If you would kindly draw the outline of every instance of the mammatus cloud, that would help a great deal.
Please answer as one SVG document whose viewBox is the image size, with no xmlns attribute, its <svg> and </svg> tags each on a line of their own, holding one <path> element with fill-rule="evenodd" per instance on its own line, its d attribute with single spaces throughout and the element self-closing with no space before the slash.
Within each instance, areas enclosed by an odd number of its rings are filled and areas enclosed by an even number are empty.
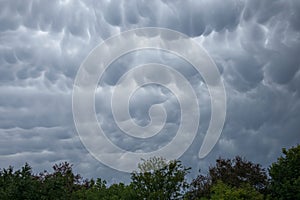
<svg viewBox="0 0 300 200">
<path fill-rule="evenodd" d="M 201 115 L 198 135 L 190 148 L 181 158 L 185 164 L 193 167 L 193 173 L 197 173 L 199 167 L 205 168 L 220 155 L 226 157 L 239 154 L 267 166 L 279 155 L 281 147 L 288 147 L 299 141 L 300 102 L 299 98 L 300 86 L 300 59 L 298 55 L 300 51 L 300 1 L 293 0 L 262 1 L 258 0 L 206 1 L 81 1 L 33 1 L 9 0 L 0 2 L 0 136 L 0 167 L 6 167 L 10 164 L 17 167 L 28 161 L 36 169 L 43 169 L 56 162 L 67 160 L 75 164 L 75 169 L 85 176 L 100 176 L 112 180 L 121 174 L 100 164 L 89 155 L 80 142 L 73 125 L 71 99 L 73 84 L 76 73 L 83 60 L 94 47 L 109 37 L 123 31 L 149 26 L 169 28 L 183 33 L 191 37 L 205 48 L 217 65 L 225 83 L 227 98 L 227 118 L 221 138 L 212 152 L 204 160 L 199 160 L 196 154 L 207 130 L 210 117 L 210 98 L 204 81 L 184 60 L 163 52 L 148 51 L 134 52 L 115 61 L 100 82 L 96 94 L 96 108 L 98 119 L 103 124 L 109 138 L 116 144 L 123 148 L 136 150 L 141 148 L 146 151 L 159 148 L 169 141 L 174 135 L 160 135 L 159 140 L 137 141 L 124 137 L 115 126 L 111 113 L 109 97 L 119 77 L 134 66 L 151 62 L 156 62 L 172 66 L 190 80 L 197 93 Z M 166 130 L 172 132 L 178 128 L 179 111 L 178 102 L 170 91 L 156 86 L 149 86 L 136 91 L 130 103 L 130 112 L 136 122 L 142 125 L 148 124 L 148 109 L 154 103 L 164 103 L 168 116 Z"/>
</svg>

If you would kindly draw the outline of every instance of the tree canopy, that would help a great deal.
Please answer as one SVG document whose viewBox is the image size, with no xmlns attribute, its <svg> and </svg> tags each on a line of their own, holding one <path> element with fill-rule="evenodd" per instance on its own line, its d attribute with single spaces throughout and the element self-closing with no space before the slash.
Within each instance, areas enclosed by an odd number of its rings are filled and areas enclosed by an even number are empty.
<svg viewBox="0 0 300 200">
<path fill-rule="evenodd" d="M 268 181 L 266 171 L 259 164 L 255 164 L 240 157 L 236 156 L 235 158 L 231 159 L 226 159 L 220 158 L 216 160 L 216 165 L 209 168 L 209 175 L 204 175 L 200 174 L 199 176 L 192 181 L 190 189 L 188 195 L 191 199 L 200 197 L 211 198 L 215 191 L 223 191 L 229 192 L 233 190 L 244 192 L 248 192 L 253 193 L 252 190 L 257 193 L 264 194 L 266 189 L 268 185 Z"/>
<path fill-rule="evenodd" d="M 11 166 L 0 170 L 0 200 L 7 200 L 39 199 L 44 200 L 60 199 L 69 200 L 96 200 L 100 199 L 105 200 L 123 200 L 158 199 L 162 200 L 173 199 L 231 199 L 235 200 L 242 199 L 251 199 L 255 200 L 266 199 L 300 199 L 300 145 L 287 149 L 283 149 L 283 156 L 279 157 L 277 161 L 270 166 L 268 170 L 269 174 L 269 179 L 266 170 L 259 165 L 238 156 L 232 159 L 225 159 L 221 158 L 217 159 L 215 165 L 210 166 L 208 174 L 200 174 L 189 183 L 186 178 L 190 168 L 183 165 L 180 160 L 167 161 L 166 159 L 160 157 L 156 157 L 144 160 L 138 165 L 139 170 L 131 172 L 131 181 L 129 184 L 119 183 L 108 185 L 106 181 L 100 178 L 95 179 L 84 179 L 80 175 L 73 172 L 72 165 L 66 162 L 55 164 L 52 172 L 45 171 L 38 174 L 33 174 L 31 166 L 26 163 L 21 169 L 16 170 Z"/>
<path fill-rule="evenodd" d="M 133 172 L 131 175 L 132 181 L 131 185 L 132 185 L 135 191 L 138 191 L 138 198 L 141 199 L 179 199 L 183 197 L 184 191 L 188 188 L 188 184 L 185 178 L 190 169 L 183 166 L 179 160 L 174 160 L 167 163 L 164 159 L 160 158 L 152 158 L 145 161 L 139 166 L 140 170 L 139 172 Z"/>
<path fill-rule="evenodd" d="M 282 150 L 283 156 L 279 157 L 277 161 L 271 165 L 269 169 L 269 173 L 271 177 L 271 181 L 270 188 L 272 197 L 278 199 L 287 199 L 285 200 L 294 199 L 300 199 L 300 145 L 299 145 L 288 150 L 284 148 Z"/>
</svg>

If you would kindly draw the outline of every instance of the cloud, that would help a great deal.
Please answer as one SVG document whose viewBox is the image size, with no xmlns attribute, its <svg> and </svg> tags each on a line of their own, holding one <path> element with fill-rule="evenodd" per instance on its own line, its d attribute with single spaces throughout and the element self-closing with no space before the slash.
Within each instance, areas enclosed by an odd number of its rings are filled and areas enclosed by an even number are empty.
<svg viewBox="0 0 300 200">
<path fill-rule="evenodd" d="M 197 173 L 199 167 L 205 169 L 220 155 L 225 157 L 241 155 L 267 166 L 280 154 L 281 147 L 290 147 L 300 140 L 297 130 L 299 130 L 300 92 L 300 59 L 298 55 L 300 51 L 300 8 L 300 3 L 296 0 L 261 1 L 257 0 L 230 0 L 225 3 L 221 0 L 183 1 L 158 0 L 152 1 L 96 1 L 92 0 L 84 1 L 77 0 L 35 1 L 0 1 L 0 137 L 0 167 L 6 167 L 11 164 L 17 167 L 27 161 L 33 165 L 35 170 L 49 169 L 49 165 L 64 160 L 71 161 L 78 172 L 87 177 L 103 177 L 112 182 L 117 181 L 117 177 L 125 175 L 101 164 L 88 153 L 80 142 L 75 129 L 72 116 L 72 91 L 74 79 L 81 63 L 95 46 L 109 37 L 124 31 L 148 26 L 169 28 L 183 33 L 191 37 L 205 48 L 217 65 L 224 81 L 227 94 L 227 116 L 225 126 L 220 139 L 213 151 L 203 160 L 198 159 L 197 154 L 208 127 L 210 116 L 210 98 L 204 81 L 186 61 L 166 52 L 145 50 L 131 53 L 119 58 L 111 65 L 98 85 L 96 96 L 96 109 L 99 122 L 102 123 L 108 137 L 117 145 L 125 149 L 135 151 L 149 151 L 160 148 L 173 138 L 180 120 L 179 104 L 175 97 L 169 90 L 156 86 L 148 86 L 137 90 L 130 102 L 130 113 L 137 124 L 146 125 L 149 121 L 149 109 L 152 104 L 158 103 L 164 106 L 167 112 L 167 123 L 162 132 L 150 139 L 137 139 L 123 134 L 114 122 L 110 107 L 110 98 L 114 87 L 120 77 L 134 66 L 151 62 L 156 62 L 171 66 L 185 76 L 193 86 L 198 97 L 201 116 L 198 134 L 192 145 L 181 158 L 186 165 L 194 167 L 191 177 Z M 136 76 L 134 81 L 139 81 L 143 76 Z M 128 180 L 128 173 L 122 180 Z"/>
</svg>

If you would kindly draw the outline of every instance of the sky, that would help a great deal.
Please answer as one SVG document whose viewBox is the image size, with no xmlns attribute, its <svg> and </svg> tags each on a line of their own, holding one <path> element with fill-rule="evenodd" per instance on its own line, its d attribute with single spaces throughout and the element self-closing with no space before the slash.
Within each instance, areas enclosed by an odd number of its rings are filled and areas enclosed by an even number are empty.
<svg viewBox="0 0 300 200">
<path fill-rule="evenodd" d="M 165 107 L 167 118 L 163 130 L 154 137 L 146 139 L 135 138 L 124 134 L 117 126 L 112 115 L 111 106 L 112 92 L 123 73 L 139 65 L 155 62 L 170 66 L 182 74 L 191 84 L 198 98 L 200 113 L 199 129 L 193 142 L 180 158 L 184 165 L 192 167 L 189 177 L 193 178 L 201 171 L 206 172 L 219 156 L 230 158 L 239 155 L 266 168 L 281 155 L 281 148 L 287 148 L 300 143 L 300 19 L 300 0 L 209 0 L 191 1 L 169 0 L 137 1 L 60 0 L 46 1 L 0 0 L 0 169 L 11 165 L 18 169 L 27 161 L 36 173 L 45 169 L 50 170 L 53 164 L 65 161 L 72 163 L 74 171 L 87 178 L 100 177 L 111 183 L 129 180 L 130 174 L 113 169 L 103 164 L 90 153 L 81 141 L 74 123 L 72 109 L 72 93 L 76 75 L 83 61 L 96 46 L 113 36 L 136 28 L 153 27 L 167 28 L 184 34 L 203 47 L 217 66 L 226 90 L 226 116 L 222 134 L 211 152 L 203 159 L 198 158 L 198 152 L 208 127 L 211 116 L 211 102 L 207 86 L 204 80 L 191 65 L 181 58 L 168 52 L 156 50 L 139 50 L 119 57 L 108 68 L 98 84 L 95 96 L 95 108 L 98 120 L 108 138 L 116 145 L 128 151 L 153 151 L 162 147 L 172 140 L 178 129 L 181 117 L 180 104 L 171 90 L 158 85 L 146 85 L 134 92 L 129 102 L 130 115 L 137 124 L 144 126 L 149 123 L 149 108 L 154 104 L 159 104 Z M 160 78 L 172 77 L 167 73 L 157 73 Z M 137 81 L 142 77 L 143 73 L 130 78 Z"/>
</svg>

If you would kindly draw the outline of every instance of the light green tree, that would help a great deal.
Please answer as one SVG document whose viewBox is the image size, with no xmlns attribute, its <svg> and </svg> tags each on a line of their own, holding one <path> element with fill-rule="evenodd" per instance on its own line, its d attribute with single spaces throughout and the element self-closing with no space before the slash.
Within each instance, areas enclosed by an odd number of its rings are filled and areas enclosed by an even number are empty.
<svg viewBox="0 0 300 200">
<path fill-rule="evenodd" d="M 217 184 L 214 185 L 211 190 L 212 194 L 211 196 L 211 200 L 263 200 L 264 198 L 264 196 L 253 188 L 253 187 L 248 184 L 245 184 L 240 187 L 234 187 L 227 185 L 221 181 L 218 181 Z"/>
<path fill-rule="evenodd" d="M 139 199 L 148 199 L 152 200 L 163 199 L 179 199 L 183 197 L 184 192 L 187 188 L 188 184 L 185 177 L 190 169 L 183 166 L 180 161 L 176 160 L 166 162 L 165 159 L 159 158 L 152 158 L 145 161 L 139 165 L 140 171 L 131 173 L 132 182 L 131 185 L 136 192 L 138 196 L 136 197 Z"/>
</svg>

